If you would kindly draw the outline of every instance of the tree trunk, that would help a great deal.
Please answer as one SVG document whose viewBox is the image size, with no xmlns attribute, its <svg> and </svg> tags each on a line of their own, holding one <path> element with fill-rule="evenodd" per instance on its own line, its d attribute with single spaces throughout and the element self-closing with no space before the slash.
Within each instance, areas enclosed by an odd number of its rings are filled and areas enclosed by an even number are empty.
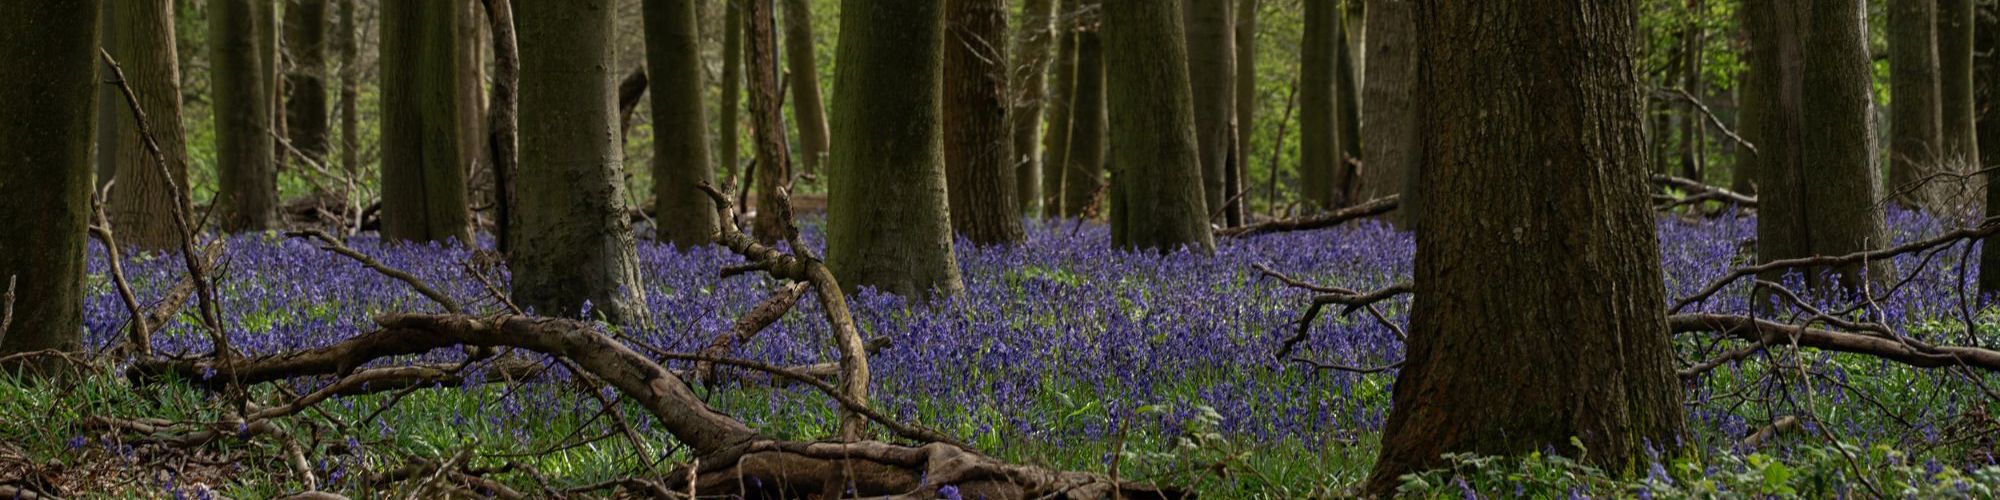
<svg viewBox="0 0 2000 500">
<path fill-rule="evenodd" d="M 800 162 L 804 174 L 815 175 L 828 147 L 828 133 L 815 54 L 815 40 L 809 0 L 784 0 L 785 19 L 784 26 L 785 57 L 790 76 L 788 81 L 793 101 L 793 114 L 799 132 Z"/>
<path fill-rule="evenodd" d="M 1417 69 L 1415 48 L 1418 41 L 1415 30 L 1411 1 L 1387 1 L 1372 6 L 1366 13 L 1368 65 L 1364 77 L 1363 95 L 1366 111 L 1362 116 L 1362 139 L 1365 144 L 1364 159 L 1365 173 L 1362 177 L 1358 198 L 1366 201 L 1396 194 L 1402 207 L 1390 218 L 1408 229 L 1413 229 L 1415 199 L 1420 190 L 1414 182 L 1419 166 L 1416 162 L 1420 149 L 1414 114 L 1416 103 L 1413 94 Z"/>
<path fill-rule="evenodd" d="M 2000 44 L 2000 21 L 1988 5 L 1988 11 L 1979 16 L 1978 30 L 1982 35 L 1981 53 L 1986 55 L 1984 71 L 1987 78 L 1980 83 L 1984 89 L 1985 105 L 1981 107 L 1985 112 L 1979 125 L 1982 143 L 1990 146 L 2000 144 L 2000 107 L 1996 107 L 1996 103 L 2000 103 L 2000 50 L 1994 50 Z M 1982 243 L 1978 289 L 1981 296 L 1994 296 L 2000 293 L 2000 236 L 1986 238 Z M 1982 175 L 1985 191 L 1984 214 L 2000 214 L 2000 174 L 1989 172 Z M 2000 146 L 1982 148 L 1981 153 L 1983 157 L 1980 165 L 1991 165 L 2000 164 Z"/>
<path fill-rule="evenodd" d="M 1044 166 L 1040 135 L 1045 101 L 1053 92 L 1047 76 L 1052 58 L 1051 50 L 1054 39 L 1052 23 L 1054 0 L 1024 0 L 1020 17 L 1022 24 L 1015 40 L 1011 99 L 1007 119 L 1011 134 L 1012 149 L 1010 161 L 1016 184 L 1016 197 L 1019 202 L 1019 216 L 1031 216 L 1042 211 L 1042 181 Z"/>
<path fill-rule="evenodd" d="M 1704 179 L 1706 121 L 1700 110 L 1700 100 L 1706 97 L 1703 85 L 1703 51 L 1705 36 L 1701 23 L 1694 20 L 1685 23 L 1682 30 L 1682 44 L 1680 55 L 1682 61 L 1680 89 L 1695 98 L 1696 102 L 1683 103 L 1681 123 L 1681 177 L 1700 181 Z M 1688 9 L 1693 12 L 1703 11 L 1702 0 L 1688 0 Z"/>
<path fill-rule="evenodd" d="M 358 175 L 360 171 L 359 151 L 361 143 L 358 112 L 359 94 L 362 80 L 359 65 L 359 32 L 355 17 L 356 4 L 361 0 L 336 0 L 339 5 L 339 19 L 335 34 L 336 38 L 335 49 L 340 60 L 341 86 L 338 103 L 340 117 L 341 151 L 340 166 L 347 175 Z"/>
<path fill-rule="evenodd" d="M 693 2 L 650 1 L 644 3 L 648 65 L 651 78 L 651 105 L 654 128 L 653 151 L 653 192 L 658 239 L 685 248 L 712 243 L 719 230 L 714 203 L 698 188 L 701 184 L 714 182 L 705 130 L 707 121 L 703 104 L 702 65 L 695 6 Z"/>
<path fill-rule="evenodd" d="M 1054 23 L 1056 35 L 1056 51 L 1052 58 L 1053 67 L 1049 87 L 1046 120 L 1048 124 L 1044 141 L 1043 167 L 1041 172 L 1042 214 L 1046 217 L 1066 216 L 1070 213 L 1065 206 L 1065 182 L 1069 168 L 1071 135 L 1077 77 L 1077 65 L 1079 30 L 1079 0 L 1061 0 Z"/>
<path fill-rule="evenodd" d="M 1206 207 L 1212 210 L 1213 222 L 1220 224 L 1228 223 L 1221 210 L 1235 193 L 1227 179 L 1227 167 L 1235 148 L 1232 124 L 1235 113 L 1235 36 L 1231 0 L 1184 0 L 1188 70 L 1193 99 L 1200 165 Z"/>
<path fill-rule="evenodd" d="M 1008 59 L 1006 51 L 1006 8 L 1004 0 L 947 0 L 947 29 L 944 39 L 943 94 L 944 148 L 951 222 L 953 229 L 977 245 L 1012 244 L 1024 238 L 1018 207 L 1007 116 Z"/>
<path fill-rule="evenodd" d="M 1779 68 L 1772 65 L 1745 64 L 1745 68 L 1739 75 L 1736 87 L 1738 110 L 1736 129 L 1738 136 L 1756 148 L 1740 147 L 1736 149 L 1736 162 L 1733 167 L 1731 190 L 1752 196 L 1758 193 L 1757 184 L 1760 167 L 1767 162 L 1764 158 L 1775 153 L 1767 153 L 1766 137 L 1762 135 L 1775 116 L 1777 108 L 1772 96 L 1765 93 L 1776 88 L 1769 73 Z M 1739 7 L 1736 11 L 1738 23 L 1746 40 L 1750 38 L 1749 34 L 1752 17 L 1750 8 Z M 1759 55 L 1761 49 L 1753 45 L 1746 48 L 1739 57 L 1748 62 Z"/>
<path fill-rule="evenodd" d="M 1359 186 L 1364 166 L 1360 162 L 1363 152 L 1363 145 L 1360 138 L 1360 105 L 1359 90 L 1356 79 L 1358 69 L 1346 27 L 1346 19 L 1343 15 L 1341 22 L 1335 24 L 1343 31 L 1337 35 L 1335 87 L 1336 105 L 1336 130 L 1339 137 L 1340 153 L 1337 166 L 1339 195 L 1345 206 L 1364 201 L 1357 198 L 1356 192 Z"/>
<path fill-rule="evenodd" d="M 1871 68 L 1861 16 L 1865 13 L 1859 0 L 1844 0 L 1780 6 L 1752 2 L 1745 16 L 1751 35 L 1750 67 L 1757 94 L 1769 97 L 1771 119 L 1752 135 L 1759 139 L 1758 185 L 1760 192 L 1758 227 L 1758 253 L 1761 261 L 1821 255 L 1842 255 L 1883 245 L 1882 213 L 1876 207 L 1878 188 L 1874 161 L 1871 118 Z M 1842 268 L 1842 284 L 1859 286 L 1859 267 Z M 1809 281 L 1819 285 L 1817 270 L 1808 270 Z M 1775 281 L 1783 277 L 1776 271 L 1764 277 Z"/>
<path fill-rule="evenodd" d="M 1065 154 L 1066 158 L 1059 182 L 1062 196 L 1060 216 L 1080 219 L 1099 212 L 1093 204 L 1105 187 L 1104 162 L 1107 118 L 1106 113 L 1105 63 L 1102 42 L 1095 14 L 1079 22 L 1089 24 L 1076 33 L 1077 49 L 1073 88 L 1070 95 L 1068 139 Z M 1085 0 L 1083 12 L 1095 12 L 1101 9 L 1097 0 Z"/>
<path fill-rule="evenodd" d="M 461 19 L 457 2 L 386 2 L 381 6 L 382 150 L 381 183 L 382 192 L 381 231 L 385 239 L 424 242 L 456 239 L 469 244 L 472 230 L 466 195 L 466 161 L 470 147 L 465 141 L 460 60 L 466 51 L 459 35 Z"/>
<path fill-rule="evenodd" d="M 479 146 L 488 138 L 488 121 L 486 106 L 486 44 L 478 42 L 488 40 L 486 17 L 482 11 L 481 0 L 451 0 L 459 6 L 455 11 L 459 15 L 458 38 L 453 44 L 459 51 L 453 55 L 458 87 L 452 94 L 459 102 L 460 143 L 463 158 L 459 162 L 469 181 L 477 178 L 486 165 L 484 148 Z M 478 221 L 472 220 L 473 230 L 478 231 Z M 483 205 L 487 200 L 478 200 Z"/>
<path fill-rule="evenodd" d="M 1337 73 L 1340 69 L 1338 56 L 1341 18 L 1336 2 L 1319 1 L 1304 3 L 1304 30 L 1300 51 L 1300 143 L 1299 177 L 1304 200 L 1315 210 L 1329 210 L 1346 205 L 1342 156 L 1344 152 L 1338 122 Z"/>
<path fill-rule="evenodd" d="M 842 0 L 836 89 L 831 117 L 835 120 L 829 169 L 827 231 L 827 265 L 850 292 L 866 286 L 898 295 L 958 294 L 963 288 L 954 255 L 942 151 L 941 109 L 944 9 L 935 0 Z"/>
<path fill-rule="evenodd" d="M 106 32 L 102 45 L 121 65 L 127 81 L 149 118 L 149 124 L 172 176 L 171 183 L 144 147 L 134 117 L 116 84 L 102 85 L 111 91 L 98 97 L 100 136 L 110 136 L 113 142 L 99 145 L 100 172 L 109 171 L 116 182 L 105 207 L 120 244 L 151 250 L 177 249 L 181 234 L 169 215 L 178 201 L 173 188 L 188 189 L 186 141 L 183 127 L 178 58 L 176 51 L 174 11 L 172 0 L 129 0 L 103 3 Z"/>
<path fill-rule="evenodd" d="M 742 100 L 743 40 L 744 24 L 742 0 L 723 0 L 725 13 L 722 29 L 724 33 L 722 61 L 721 99 L 717 148 L 726 179 L 738 182 L 741 129 L 739 123 L 739 112 Z"/>
<path fill-rule="evenodd" d="M 11 322 L 0 334 L 0 356 L 49 349 L 72 352 L 81 348 L 86 237 L 92 170 L 93 107 L 98 86 L 99 2 L 93 0 L 47 0 L 0 4 L 0 74 L 34 76 L 19 78 L 0 88 L 0 101 L 8 104 L 7 118 L 0 121 L 0 196 L 0 248 L 0 293 L 14 297 Z M 43 357 L 3 369 L 37 371 L 54 366 Z"/>
<path fill-rule="evenodd" d="M 487 0 L 494 58 L 494 79 L 489 108 L 490 134 L 487 144 L 488 152 L 494 171 L 496 246 L 501 253 L 509 253 L 518 219 L 514 207 L 518 206 L 515 187 L 518 176 L 518 89 L 520 62 L 515 34 L 511 0 Z"/>
<path fill-rule="evenodd" d="M 518 232 L 514 240 L 512 293 L 517 304 L 548 316 L 601 316 L 615 323 L 637 323 L 646 317 L 644 295 L 632 232 L 624 203 L 622 152 L 613 89 L 617 77 L 611 0 L 574 0 L 557 3 L 533 1 L 516 4 L 520 55 L 519 121 L 534 125 L 523 130 L 520 141 Z"/>
<path fill-rule="evenodd" d="M 1936 0 L 1937 28 L 1936 32 L 1941 115 L 1944 157 L 1953 170 L 1974 170 L 1963 167 L 1975 164 L 1979 156 L 1976 127 L 1976 110 L 1974 106 L 1973 49 L 1975 35 L 1974 20 L 1974 0 Z"/>
<path fill-rule="evenodd" d="M 1645 183 L 1647 171 L 1635 55 L 1636 0 L 1564 2 L 1563 7 L 1534 3 L 1418 1 L 1414 15 L 1416 32 L 1449 35 L 1417 39 L 1417 122 L 1429 145 L 1419 153 L 1421 185 L 1454 195 L 1427 200 L 1417 239 L 1414 300 L 1406 359 L 1396 382 L 1380 458 L 1366 487 L 1385 498 L 1401 484 L 1399 476 L 1444 464 L 1441 453 L 1520 454 L 1552 448 L 1609 470 L 1632 470 L 1644 461 L 1646 442 L 1668 447 L 1682 433 L 1683 412 L 1663 310 L 1663 282 Z"/>
<path fill-rule="evenodd" d="M 1893 200 L 1909 208 L 1934 208 L 1931 190 L 1917 188 L 1917 182 L 1939 167 L 1937 160 L 1942 144 L 1942 112 L 1936 43 L 1936 0 L 1902 0 L 1890 8 L 1888 23 L 1891 107 L 1890 165 L 1888 187 L 1894 195 Z"/>
<path fill-rule="evenodd" d="M 284 75 L 287 89 L 285 119 L 291 145 L 303 155 L 305 161 L 324 164 L 328 148 L 328 121 L 326 71 L 327 0 L 287 0 L 284 28 L 286 54 L 290 55 L 291 63 Z"/>
<path fill-rule="evenodd" d="M 782 218 L 788 214 L 780 205 L 781 190 L 789 190 L 791 173 L 790 156 L 785 138 L 782 110 L 782 97 L 778 77 L 774 11 L 772 0 L 740 0 L 746 8 L 749 23 L 746 27 L 749 42 L 747 58 L 753 140 L 756 157 L 754 180 L 756 191 L 757 216 L 754 225 L 756 238 L 767 244 L 785 239 L 784 230 L 787 222 Z"/>
<path fill-rule="evenodd" d="M 1226 225 L 1233 227 L 1247 223 L 1248 201 L 1247 166 L 1250 162 L 1255 132 L 1255 114 L 1258 103 L 1258 85 L 1256 57 L 1259 0 L 1238 0 L 1235 31 L 1236 67 L 1234 89 L 1236 102 L 1234 106 L 1236 114 L 1234 122 L 1236 152 L 1228 164 L 1227 185 L 1231 198 L 1224 209 Z"/>
<path fill-rule="evenodd" d="M 263 55 L 261 38 L 268 35 L 259 29 L 271 23 L 258 23 L 257 16 L 270 16 L 270 0 L 214 0 L 209 4 L 208 29 L 211 71 L 211 100 L 216 130 L 216 160 L 219 182 L 216 202 L 221 213 L 221 229 L 230 232 L 260 231 L 276 227 L 279 201 L 276 183 L 276 161 L 272 131 L 274 117 L 271 79 L 262 75 L 272 72 L 271 59 Z"/>
<path fill-rule="evenodd" d="M 1122 90 L 1108 100 L 1109 115 L 1116 117 L 1111 145 L 1115 189 L 1122 209 L 1113 211 L 1111 221 L 1115 246 L 1171 251 L 1183 248 L 1202 253 L 1213 253 L 1214 244 L 1202 182 L 1202 168 L 1196 130 L 1193 97 L 1189 86 L 1186 43 L 1179 7 L 1167 2 L 1131 2 L 1114 0 L 1103 3 L 1103 36 L 1106 49 L 1106 86 Z"/>
</svg>

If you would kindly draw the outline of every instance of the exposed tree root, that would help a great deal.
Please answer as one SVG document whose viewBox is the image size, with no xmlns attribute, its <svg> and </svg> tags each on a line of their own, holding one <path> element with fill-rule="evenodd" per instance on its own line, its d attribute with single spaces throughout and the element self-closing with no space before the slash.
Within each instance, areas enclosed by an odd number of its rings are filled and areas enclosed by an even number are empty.
<svg viewBox="0 0 2000 500">
<path fill-rule="evenodd" d="M 1310 216 L 1270 221 L 1230 228 L 1216 230 L 1216 235 L 1227 237 L 1242 237 L 1277 232 L 1311 230 L 1335 226 L 1352 220 L 1384 214 L 1396 209 L 1399 205 L 1399 195 L 1389 195 L 1331 212 Z"/>
</svg>

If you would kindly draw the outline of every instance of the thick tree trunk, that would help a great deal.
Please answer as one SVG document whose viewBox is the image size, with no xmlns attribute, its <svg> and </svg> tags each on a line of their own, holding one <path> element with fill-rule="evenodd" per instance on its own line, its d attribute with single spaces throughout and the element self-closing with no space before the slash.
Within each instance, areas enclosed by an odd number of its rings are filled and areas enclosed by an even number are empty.
<svg viewBox="0 0 2000 500">
<path fill-rule="evenodd" d="M 615 323 L 637 323 L 647 315 L 633 235 L 624 203 L 623 159 L 613 87 L 618 77 L 612 39 L 614 10 L 608 0 L 574 0 L 559 2 L 520 2 L 517 18 L 520 55 L 520 122 L 535 125 L 524 129 L 520 141 L 518 233 L 514 237 L 512 293 L 516 303 L 548 316 L 599 315 Z"/>
<path fill-rule="evenodd" d="M 1752 135 L 1759 138 L 1759 186 L 1758 251 L 1762 261 L 1821 255 L 1842 255 L 1884 244 L 1881 212 L 1877 207 L 1878 194 L 1871 119 L 1871 68 L 1861 16 L 1865 14 L 1859 0 L 1845 0 L 1781 6 L 1754 3 L 1746 14 L 1751 36 L 1752 82 L 1772 106 L 1770 120 Z M 1859 286 L 1859 268 L 1850 266 L 1841 272 L 1845 286 Z M 1816 270 L 1808 270 L 1809 282 L 1820 283 Z M 1775 273 L 1765 278 L 1776 280 L 1782 277 Z"/>
<path fill-rule="evenodd" d="M 1973 73 L 1973 47 L 1975 36 L 1974 20 L 1975 12 L 1974 0 L 1935 0 L 1937 21 L 1936 39 L 1944 158 L 1958 170 L 1971 170 L 1962 167 L 1975 164 L 1979 156 L 1979 147 L 1977 139 Z"/>
<path fill-rule="evenodd" d="M 176 249 L 181 235 L 169 215 L 178 199 L 172 189 L 188 189 L 186 141 L 183 127 L 180 82 L 172 0 L 129 0 L 103 3 L 103 18 L 108 30 L 102 45 L 121 65 L 127 81 L 149 118 L 149 124 L 172 176 L 171 181 L 145 149 L 133 115 L 115 83 L 102 85 L 111 94 L 99 96 L 100 135 L 110 137 L 112 142 L 98 145 L 100 172 L 108 171 L 116 182 L 106 208 L 119 243 L 149 250 Z"/>
<path fill-rule="evenodd" d="M 800 162 L 803 174 L 815 175 L 828 147 L 828 132 L 815 54 L 815 40 L 809 0 L 784 0 L 783 6 L 785 11 L 784 30 L 785 57 L 789 73 L 787 84 L 791 91 L 794 119 L 799 132 Z"/>
<path fill-rule="evenodd" d="M 1236 101 L 1234 107 L 1236 115 L 1233 123 L 1236 149 L 1228 165 L 1227 184 L 1231 199 L 1226 202 L 1224 213 L 1226 226 L 1235 227 L 1247 223 L 1248 201 L 1247 167 L 1250 163 L 1255 133 L 1255 114 L 1259 98 L 1256 57 L 1258 16 L 1260 7 L 1258 0 L 1238 0 L 1235 31 L 1236 67 L 1234 89 Z"/>
<path fill-rule="evenodd" d="M 782 97 L 778 78 L 774 7 L 771 0 L 739 0 L 746 8 L 749 24 L 745 27 L 749 42 L 746 60 L 749 80 L 751 118 L 756 162 L 754 177 L 757 209 L 754 236 L 767 244 L 785 239 L 784 229 L 789 222 L 781 219 L 790 213 L 782 208 L 780 191 L 790 189 L 791 166 L 781 107 Z"/>
<path fill-rule="evenodd" d="M 217 197 L 222 230 L 233 232 L 266 230 L 277 226 L 278 199 L 273 131 L 273 88 L 265 74 L 273 72 L 270 58 L 262 55 L 260 38 L 269 36 L 258 29 L 271 23 L 256 22 L 259 15 L 270 17 L 270 0 L 215 0 L 209 4 L 208 31 L 211 71 L 211 100 L 216 130 L 216 159 L 219 182 Z"/>
<path fill-rule="evenodd" d="M 1053 56 L 1046 114 L 1047 127 L 1045 135 L 1041 174 L 1041 210 L 1045 217 L 1065 216 L 1069 213 L 1065 206 L 1065 181 L 1068 170 L 1077 74 L 1079 0 L 1061 0 L 1054 23 L 1056 35 L 1056 50 Z"/>
<path fill-rule="evenodd" d="M 454 69 L 458 74 L 458 87 L 452 94 L 459 102 L 460 145 L 463 157 L 459 165 L 466 171 L 468 182 L 479 177 L 478 173 L 486 167 L 485 148 L 480 146 L 488 137 L 488 119 L 486 107 L 486 44 L 478 42 L 487 40 L 487 16 L 483 14 L 482 0 L 451 0 L 458 6 L 455 10 L 459 17 L 458 38 L 454 43 L 458 50 L 454 57 Z M 478 231 L 478 222 L 473 220 L 474 231 Z M 476 200 L 477 204 L 485 204 L 488 200 Z"/>
<path fill-rule="evenodd" d="M 719 230 L 714 204 L 698 186 L 713 182 L 713 167 L 708 150 L 701 56 L 696 8 L 693 2 L 649 1 L 644 4 L 648 66 L 650 74 L 652 116 L 654 125 L 653 154 L 653 193 L 658 239 L 684 248 L 712 243 Z"/>
<path fill-rule="evenodd" d="M 1778 68 L 1770 65 L 1746 64 L 1736 86 L 1738 110 L 1736 129 L 1739 136 L 1755 147 L 1740 147 L 1736 149 L 1736 161 L 1733 167 L 1731 190 L 1748 195 L 1756 195 L 1760 166 L 1766 163 L 1767 149 L 1764 133 L 1775 116 L 1777 108 L 1772 96 L 1765 93 L 1776 88 L 1771 82 L 1774 77 L 1769 74 Z M 1738 7 L 1737 20 L 1746 40 L 1750 37 L 1751 8 Z M 1752 45 L 1738 56 L 1747 61 L 1771 52 Z"/>
<path fill-rule="evenodd" d="M 1337 95 L 1337 73 L 1340 69 L 1338 54 L 1341 34 L 1339 9 L 1336 2 L 1321 1 L 1304 3 L 1304 32 L 1301 44 L 1300 108 L 1299 177 L 1304 200 L 1315 210 L 1336 209 L 1346 204 L 1342 156 L 1344 151 L 1339 128 L 1340 113 Z"/>
<path fill-rule="evenodd" d="M 1235 148 L 1233 123 L 1235 100 L 1234 84 L 1236 59 L 1234 24 L 1231 4 L 1236 0 L 1183 0 L 1186 31 L 1188 70 L 1193 97 L 1199 155 L 1206 206 L 1211 209 L 1214 223 L 1227 224 L 1222 209 L 1235 192 L 1228 181 L 1228 164 Z"/>
<path fill-rule="evenodd" d="M 836 92 L 831 116 L 834 120 L 829 169 L 827 232 L 827 265 L 850 292 L 863 286 L 905 296 L 959 293 L 963 288 L 954 256 L 942 152 L 941 109 L 944 9 L 935 0 L 842 0 Z"/>
<path fill-rule="evenodd" d="M 1611 470 L 1632 470 L 1645 459 L 1645 443 L 1672 444 L 1682 430 L 1683 412 L 1663 310 L 1663 281 L 1644 179 L 1647 172 L 1634 51 L 1636 0 L 1578 1 L 1563 4 L 1430 0 L 1416 3 L 1416 30 L 1441 36 L 1418 39 L 1417 119 L 1430 145 L 1420 153 L 1422 184 L 1453 196 L 1427 200 L 1417 241 L 1415 281 L 1421 287 L 1412 307 L 1409 341 L 1383 437 L 1383 450 L 1366 488 L 1386 498 L 1400 483 L 1399 476 L 1442 464 L 1441 453 L 1518 454 L 1552 448 Z"/>
<path fill-rule="evenodd" d="M 1021 216 L 1033 216 L 1042 210 L 1042 180 L 1044 165 L 1040 136 L 1045 100 L 1051 93 L 1047 75 L 1052 57 L 1051 49 L 1054 36 L 1052 22 L 1055 0 L 1025 0 L 1019 17 L 1023 22 L 1016 34 L 1009 106 L 1007 120 L 1011 135 L 1012 149 L 1009 161 L 1016 185 L 1015 192 Z"/>
<path fill-rule="evenodd" d="M 381 30 L 382 55 L 381 140 L 382 235 L 387 239 L 424 242 L 454 239 L 470 243 L 472 227 L 466 193 L 466 166 L 470 145 L 466 144 L 460 64 L 466 44 L 459 36 L 461 18 L 457 2 L 387 2 L 382 5 Z"/>
<path fill-rule="evenodd" d="M 1336 132 L 1339 137 L 1340 152 L 1337 169 L 1338 174 L 1337 185 L 1344 207 L 1366 200 L 1357 198 L 1356 192 L 1359 187 L 1364 167 L 1360 162 L 1364 151 L 1361 137 L 1359 88 L 1356 79 L 1358 69 L 1347 30 L 1346 18 L 1342 17 L 1342 22 L 1336 24 L 1342 30 L 1337 36 L 1335 85 L 1336 109 Z"/>
<path fill-rule="evenodd" d="M 0 334 L 0 356 L 48 349 L 74 351 L 80 348 L 86 236 L 92 171 L 90 155 L 99 67 L 98 46 L 100 3 L 94 0 L 48 0 L 0 4 L 0 74 L 34 76 L 17 78 L 0 88 L 0 103 L 8 103 L 7 117 L 0 125 L 0 193 L 0 245 L 0 292 L 14 296 L 11 323 Z M 43 369 L 52 366 L 33 361 L 3 369 Z"/>
<path fill-rule="evenodd" d="M 326 71 L 327 0 L 287 0 L 284 16 L 285 53 L 289 55 L 291 63 L 284 75 L 288 92 L 285 105 L 286 130 L 292 147 L 313 163 L 324 163 L 328 149 L 328 117 Z"/>
<path fill-rule="evenodd" d="M 1211 253 L 1214 247 L 1204 190 L 1192 92 L 1189 86 L 1186 42 L 1179 7 L 1167 2 L 1130 2 L 1114 0 L 1103 3 L 1103 34 L 1106 56 L 1106 86 L 1121 89 L 1108 100 L 1109 115 L 1115 118 L 1111 149 L 1117 207 L 1111 215 L 1115 246 L 1171 251 L 1183 248 L 1202 253 Z"/>
<path fill-rule="evenodd" d="M 1079 218 L 1102 212 L 1094 204 L 1105 188 L 1106 92 L 1104 51 L 1095 13 L 1101 9 L 1097 0 L 1084 0 L 1084 10 L 1090 17 L 1080 21 L 1089 25 L 1075 33 L 1077 42 L 1076 61 L 1073 75 L 1074 83 L 1070 96 L 1068 138 L 1065 154 L 1066 158 L 1059 182 L 1062 197 L 1060 216 Z"/>
<path fill-rule="evenodd" d="M 1937 163 L 1942 145 L 1942 112 L 1936 43 L 1936 0 L 1902 0 L 1891 6 L 1888 22 L 1891 106 L 1890 124 L 1891 128 L 1888 187 L 1895 194 L 1893 200 L 1909 208 L 1933 208 L 1932 189 L 1918 189 L 1916 183 L 1941 166 Z"/>
<path fill-rule="evenodd" d="M 722 29 L 723 34 L 721 82 L 717 147 L 725 178 L 734 181 L 738 181 L 741 130 L 739 120 L 742 98 L 743 42 L 744 24 L 742 0 L 723 0 L 725 13 Z"/>
<path fill-rule="evenodd" d="M 1407 228 L 1412 228 L 1415 200 L 1418 190 L 1413 182 L 1419 167 L 1416 162 L 1420 149 L 1414 114 L 1416 102 L 1413 95 L 1417 68 L 1415 47 L 1418 42 L 1414 26 L 1412 1 L 1387 1 L 1371 6 L 1366 15 L 1368 37 L 1366 43 L 1367 58 L 1371 62 L 1365 70 L 1363 93 L 1366 111 L 1362 116 L 1362 140 L 1367 146 L 1363 156 L 1365 169 L 1357 198 L 1371 200 L 1398 194 L 1405 208 L 1390 217 Z"/>
<path fill-rule="evenodd" d="M 1004 0 L 948 0 L 944 52 L 943 117 L 945 161 L 952 228 L 975 244 L 986 245 L 1019 242 L 1024 236 L 1016 200 L 1012 145 L 1006 120 L 1008 67 L 1006 48 L 1006 8 Z"/>
<path fill-rule="evenodd" d="M 2000 20 L 1989 5 L 1979 18 L 1978 30 L 1981 34 L 1981 54 L 1985 54 L 1984 79 L 1981 83 L 1984 91 L 1985 103 L 1981 108 L 1984 112 L 1979 126 L 1982 143 L 1990 146 L 1981 150 L 1983 165 L 2000 164 L 2000 106 L 1995 105 L 2000 102 L 2000 51 L 1993 48 L 2000 45 Z M 1983 240 L 1978 291 L 1983 296 L 1991 297 L 2000 294 L 2000 237 L 1990 237 Z M 1985 190 L 1984 211 L 1989 217 L 2000 213 L 2000 174 L 1989 172 L 1981 176 Z"/>
</svg>

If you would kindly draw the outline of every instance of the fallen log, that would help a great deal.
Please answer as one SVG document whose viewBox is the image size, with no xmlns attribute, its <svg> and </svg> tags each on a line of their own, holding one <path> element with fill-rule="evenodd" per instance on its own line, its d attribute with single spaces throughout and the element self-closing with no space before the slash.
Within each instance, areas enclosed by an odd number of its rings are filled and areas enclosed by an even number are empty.
<svg viewBox="0 0 2000 500">
<path fill-rule="evenodd" d="M 1216 235 L 1227 237 L 1244 237 L 1277 232 L 1312 230 L 1335 226 L 1352 220 L 1385 214 L 1399 207 L 1399 195 L 1389 195 L 1331 212 L 1302 217 L 1270 221 L 1230 228 L 1216 230 Z"/>
</svg>

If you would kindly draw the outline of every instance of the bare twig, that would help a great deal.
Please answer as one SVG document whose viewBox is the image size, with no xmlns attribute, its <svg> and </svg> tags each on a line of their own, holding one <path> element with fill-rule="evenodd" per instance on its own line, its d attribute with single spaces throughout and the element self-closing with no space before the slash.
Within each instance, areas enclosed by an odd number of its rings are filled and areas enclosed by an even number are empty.
<svg viewBox="0 0 2000 500">
<path fill-rule="evenodd" d="M 1977 226 L 1957 229 L 1929 239 L 1907 243 L 1889 248 L 1867 250 L 1838 256 L 1820 256 L 1775 260 L 1756 265 L 1737 268 L 1694 294 L 1680 300 L 1669 309 L 1669 313 L 1678 313 L 1687 307 L 1705 300 L 1737 280 L 1768 271 L 1780 269 L 1837 266 L 1857 263 L 1881 261 L 1904 254 L 1924 251 L 1936 247 L 1964 240 L 1988 237 L 2000 232 L 2000 225 L 1995 218 L 1989 218 Z"/>
<path fill-rule="evenodd" d="M 1331 212 L 1304 217 L 1271 221 L 1231 228 L 1217 230 L 1216 234 L 1222 236 L 1239 237 L 1286 231 L 1311 230 L 1335 226 L 1352 220 L 1384 214 L 1396 209 L 1399 204 L 1399 195 L 1389 195 Z"/>
<path fill-rule="evenodd" d="M 1663 96 L 1683 101 L 1690 104 L 1704 116 L 1709 124 L 1734 142 L 1742 146 L 1754 155 L 1758 154 L 1758 148 L 1731 129 L 1709 108 L 1702 101 L 1685 90 L 1680 88 L 1658 88 L 1653 92 L 1658 96 Z"/>
<path fill-rule="evenodd" d="M 152 356 L 151 341 L 151 327 L 124 272 L 121 252 L 105 209 L 105 205 L 116 179 L 105 180 L 102 189 L 91 193 L 92 214 L 96 224 L 89 227 L 90 233 L 98 238 L 105 248 L 107 266 L 120 299 L 128 310 L 131 324 L 126 346 L 134 354 L 140 357 Z"/>
<path fill-rule="evenodd" d="M 465 312 L 464 308 L 456 301 L 405 271 L 391 267 L 348 246 L 330 235 L 315 229 L 286 232 L 289 237 L 306 238 L 318 241 L 321 249 L 345 256 L 358 262 L 372 270 L 408 284 L 420 294 L 443 307 L 447 312 L 456 314 Z"/>
<path fill-rule="evenodd" d="M 1664 210 L 1707 201 L 1716 201 L 1746 207 L 1756 207 L 1758 202 L 1756 197 L 1740 193 L 1724 188 L 1710 185 L 1694 180 L 1680 177 L 1663 175 L 1653 175 L 1648 179 L 1654 184 L 1683 190 L 1692 193 L 1689 197 L 1674 199 L 1655 208 Z"/>
</svg>

